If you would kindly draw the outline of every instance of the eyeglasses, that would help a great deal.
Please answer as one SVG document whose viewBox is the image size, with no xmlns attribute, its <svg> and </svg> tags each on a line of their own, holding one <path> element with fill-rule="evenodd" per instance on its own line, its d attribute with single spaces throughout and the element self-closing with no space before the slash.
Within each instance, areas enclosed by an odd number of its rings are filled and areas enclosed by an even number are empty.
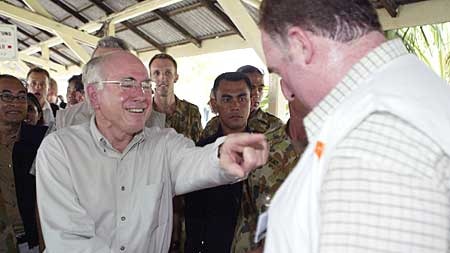
<svg viewBox="0 0 450 253">
<path fill-rule="evenodd" d="M 141 81 L 140 83 L 134 79 L 130 78 L 126 78 L 119 81 L 109 80 L 95 82 L 92 84 L 118 84 L 120 87 L 122 91 L 126 91 L 131 90 L 137 88 L 141 88 L 144 92 L 148 92 L 151 93 L 152 91 L 152 87 L 153 83 L 150 79 Z"/>
<path fill-rule="evenodd" d="M 15 96 L 9 93 L 0 93 L 0 97 L 1 101 L 9 103 L 14 102 L 12 101 L 16 100 L 20 103 L 26 103 L 27 101 L 27 96 L 26 94 L 22 94 Z"/>
</svg>

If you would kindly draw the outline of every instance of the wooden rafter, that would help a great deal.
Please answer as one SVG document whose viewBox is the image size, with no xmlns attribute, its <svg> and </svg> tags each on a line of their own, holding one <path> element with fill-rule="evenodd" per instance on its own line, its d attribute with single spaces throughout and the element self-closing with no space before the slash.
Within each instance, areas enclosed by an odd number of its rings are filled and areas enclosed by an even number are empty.
<svg viewBox="0 0 450 253">
<path fill-rule="evenodd" d="M 398 14 L 398 4 L 394 1 L 396 0 L 380 0 L 380 2 L 385 9 L 387 10 L 391 17 L 396 17 Z"/>
<path fill-rule="evenodd" d="M 165 52 L 166 50 L 162 45 L 155 40 L 151 38 L 146 34 L 133 25 L 130 21 L 124 21 L 121 23 L 131 31 L 136 34 L 143 39 L 162 52 Z M 115 11 L 100 0 L 91 0 L 91 2 L 104 11 L 108 15 L 115 13 Z"/>
<path fill-rule="evenodd" d="M 38 43 L 40 42 L 40 40 L 36 38 L 37 37 L 31 34 L 27 31 L 18 26 L 17 25 L 17 30 L 21 33 L 28 37 L 30 39 Z M 50 49 L 51 51 L 56 54 L 75 65 L 78 65 L 78 62 L 75 61 L 64 54 L 55 49 L 51 48 Z M 0 16 L 0 21 L 1 21 L 6 24 L 8 24 L 15 25 L 7 20 L 1 17 Z M 22 40 L 22 44 L 27 45 L 25 46 L 29 47 L 31 46 L 23 41 Z M 60 62 L 56 60 L 51 58 L 51 60 L 58 62 Z M 49 35 L 51 35 L 50 32 Z M 44 32 L 46 31 L 41 31 Z"/>
<path fill-rule="evenodd" d="M 90 21 L 79 13 L 81 12 L 76 11 L 69 6 L 62 2 L 63 1 L 57 0 L 49 0 L 52 2 L 57 5 L 64 10 L 70 14 L 75 17 L 80 21 L 83 23 L 87 23 Z"/>
<path fill-rule="evenodd" d="M 215 5 L 210 1 L 208 0 L 200 0 L 200 1 L 206 8 L 217 16 L 220 20 L 226 24 L 235 32 L 242 38 L 244 38 L 244 37 L 239 30 L 228 16 L 224 13 Z"/>
</svg>

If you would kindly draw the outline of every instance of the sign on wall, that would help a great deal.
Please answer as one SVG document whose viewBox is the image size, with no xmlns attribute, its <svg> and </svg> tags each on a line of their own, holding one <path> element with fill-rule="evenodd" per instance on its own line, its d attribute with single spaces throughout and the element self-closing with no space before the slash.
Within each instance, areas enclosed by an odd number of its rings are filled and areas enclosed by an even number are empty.
<svg viewBox="0 0 450 253">
<path fill-rule="evenodd" d="M 17 30 L 16 26 L 12 25 L 7 25 L 1 24 L 0 27 L 0 61 L 8 61 L 17 60 L 18 56 L 17 34 Z"/>
</svg>

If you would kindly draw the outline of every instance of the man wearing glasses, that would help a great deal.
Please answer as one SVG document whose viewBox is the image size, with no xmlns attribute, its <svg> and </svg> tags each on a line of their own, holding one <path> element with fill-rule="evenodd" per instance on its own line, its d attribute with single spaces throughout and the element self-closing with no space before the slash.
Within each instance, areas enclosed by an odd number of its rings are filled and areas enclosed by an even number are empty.
<svg viewBox="0 0 450 253">
<path fill-rule="evenodd" d="M 37 181 L 38 203 L 44 238 L 48 252 L 168 252 L 169 248 L 172 224 L 172 196 L 208 187 L 234 182 L 245 177 L 252 169 L 265 163 L 267 159 L 268 147 L 263 135 L 249 134 L 231 135 L 203 148 L 197 148 L 192 141 L 170 129 L 144 128 L 144 125 L 152 110 L 152 96 L 151 87 L 146 68 L 137 57 L 128 52 L 120 51 L 91 59 L 84 67 L 83 80 L 94 114 L 90 122 L 62 129 L 49 135 L 44 141 L 38 153 L 37 162 Z"/>
<path fill-rule="evenodd" d="M 19 79 L 10 75 L 0 75 L 0 239 L 0 252 L 38 252 L 38 235 L 35 214 L 35 181 L 33 176 L 28 173 L 32 165 L 38 148 L 45 134 L 47 127 L 39 126 L 31 126 L 23 123 L 27 113 L 27 92 Z"/>
</svg>

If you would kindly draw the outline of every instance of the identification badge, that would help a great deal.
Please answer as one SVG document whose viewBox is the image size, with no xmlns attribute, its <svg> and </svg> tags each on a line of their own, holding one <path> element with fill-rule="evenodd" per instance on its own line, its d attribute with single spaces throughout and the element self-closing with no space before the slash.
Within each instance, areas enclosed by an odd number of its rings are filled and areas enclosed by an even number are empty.
<svg viewBox="0 0 450 253">
<path fill-rule="evenodd" d="M 267 230 L 268 217 L 268 213 L 267 211 L 259 215 L 258 220 L 256 231 L 254 239 L 254 243 L 256 244 L 260 242 L 261 240 L 265 238 Z"/>
</svg>

